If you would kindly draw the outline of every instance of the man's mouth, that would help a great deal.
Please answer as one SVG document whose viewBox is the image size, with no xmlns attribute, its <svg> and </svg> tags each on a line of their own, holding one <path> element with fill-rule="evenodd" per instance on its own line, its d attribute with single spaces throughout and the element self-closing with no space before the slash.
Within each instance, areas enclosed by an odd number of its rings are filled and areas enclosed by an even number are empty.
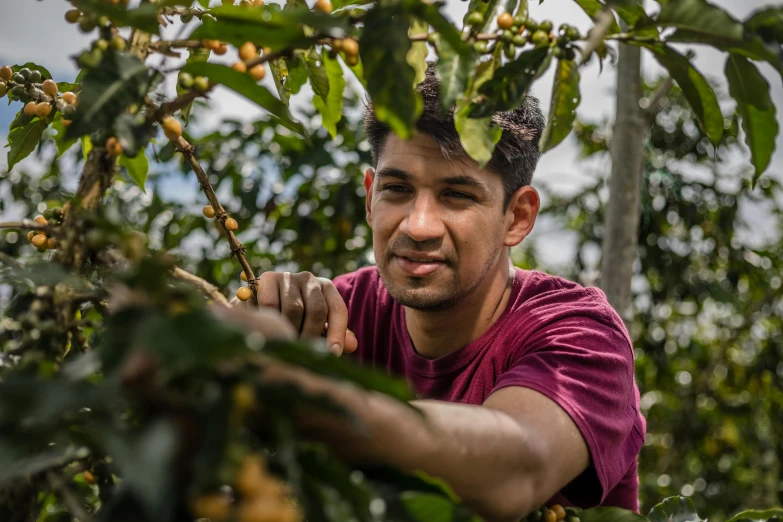
<svg viewBox="0 0 783 522">
<path fill-rule="evenodd" d="M 401 256 L 396 256 L 395 259 L 397 264 L 401 270 L 409 275 L 420 277 L 431 275 L 437 271 L 445 265 L 445 261 L 429 258 L 420 258 Z"/>
</svg>

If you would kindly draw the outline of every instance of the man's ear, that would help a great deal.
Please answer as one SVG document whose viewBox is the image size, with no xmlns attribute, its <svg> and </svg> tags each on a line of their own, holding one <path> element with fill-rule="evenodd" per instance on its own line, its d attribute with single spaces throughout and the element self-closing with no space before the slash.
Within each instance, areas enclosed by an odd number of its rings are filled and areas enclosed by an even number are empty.
<svg viewBox="0 0 783 522">
<path fill-rule="evenodd" d="M 506 232 L 504 245 L 510 247 L 518 245 L 529 235 L 533 228 L 540 206 L 540 198 L 537 191 L 530 185 L 521 187 L 512 195 L 508 208 L 505 213 L 506 219 Z"/>
<path fill-rule="evenodd" d="M 365 173 L 365 177 L 363 182 L 366 193 L 366 219 L 369 226 L 372 227 L 371 218 L 372 188 L 374 178 L 375 170 L 372 168 L 368 168 Z"/>
</svg>

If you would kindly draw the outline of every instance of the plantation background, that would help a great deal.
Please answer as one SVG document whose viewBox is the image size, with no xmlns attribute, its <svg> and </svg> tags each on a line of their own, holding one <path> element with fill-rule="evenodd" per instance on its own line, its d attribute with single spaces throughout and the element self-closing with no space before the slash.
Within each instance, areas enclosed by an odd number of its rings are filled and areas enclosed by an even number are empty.
<svg viewBox="0 0 783 522">
<path fill-rule="evenodd" d="M 700 514 L 716 521 L 726 518 L 742 507 L 752 508 L 783 504 L 783 263 L 780 254 L 783 221 L 780 214 L 783 142 L 781 137 L 770 169 L 754 192 L 742 191 L 737 169 L 747 169 L 747 158 L 736 143 L 737 125 L 733 125 L 715 159 L 706 153 L 689 110 L 674 90 L 653 126 L 647 150 L 633 333 L 637 354 L 637 375 L 648 425 L 648 439 L 640 461 L 642 512 L 669 495 L 693 496 Z M 259 110 L 222 88 L 216 89 L 211 110 L 196 110 L 189 129 L 219 198 L 240 222 L 241 237 L 254 268 L 313 272 L 330 277 L 373 262 L 363 214 L 362 172 L 370 160 L 359 122 L 361 107 L 358 92 L 353 94 L 354 116 L 340 122 L 340 137 L 332 141 L 322 128 L 309 149 L 297 138 L 275 133 Z M 545 194 L 546 209 L 532 236 L 514 253 L 517 264 L 597 285 L 604 192 L 600 188 L 610 165 L 605 150 L 614 104 L 614 72 L 608 62 L 600 75 L 595 62 L 583 74 L 580 132 L 542 159 L 533 184 Z M 147 233 L 154 248 L 171 248 L 185 259 L 182 266 L 215 283 L 230 296 L 239 285 L 238 270 L 218 232 L 199 214 L 204 202 L 194 178 L 163 143 L 147 151 L 169 161 L 150 174 L 146 193 L 131 185 L 110 193 L 123 220 Z M 70 56 L 87 45 L 88 39 L 61 21 L 68 4 L 54 1 L 4 0 L 0 32 L 0 63 L 37 62 L 47 67 L 58 80 L 71 81 L 76 74 Z M 0 154 L 0 213 L 4 220 L 34 214 L 38 205 L 74 189 L 82 158 L 76 146 L 56 165 L 52 151 L 45 147 L 7 177 Z M 589 19 L 569 0 L 546 0 L 540 7 L 532 1 L 531 16 L 589 28 Z M 13 255 L 39 255 L 12 231 L 0 237 L 0 251 Z M 699 48 L 696 66 L 708 76 L 720 76 L 722 61 L 711 49 Z M 715 1 L 740 19 L 768 3 L 758 1 Z M 777 102 L 783 99 L 780 77 L 768 66 L 762 65 Z M 293 110 L 315 130 L 320 124 L 313 110 L 300 104 Z M 6 129 L 19 108 L 0 104 L 0 129 Z M 461 17 L 467 3 L 449 0 L 447 10 L 453 20 Z M 661 70 L 647 61 L 644 67 L 652 90 Z M 533 93 L 550 88 L 548 75 L 534 85 Z M 8 304 L 9 291 L 0 292 L 0 309 Z M 731 119 L 732 103 L 725 102 L 725 116 Z M 174 93 L 174 78 L 168 78 L 168 94 Z M 543 109 L 548 110 L 548 95 L 541 95 Z M 176 35 L 176 23 L 167 30 Z"/>
</svg>

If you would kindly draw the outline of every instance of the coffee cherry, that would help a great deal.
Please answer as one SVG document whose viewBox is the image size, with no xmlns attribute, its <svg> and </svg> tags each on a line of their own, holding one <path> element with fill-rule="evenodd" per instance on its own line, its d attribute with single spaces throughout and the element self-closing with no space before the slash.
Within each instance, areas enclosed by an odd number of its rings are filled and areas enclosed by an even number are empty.
<svg viewBox="0 0 783 522">
<path fill-rule="evenodd" d="M 239 5 L 239 6 L 244 7 L 251 7 L 252 5 L 251 1 L 249 0 L 240 0 Z"/>
<path fill-rule="evenodd" d="M 343 40 L 338 38 L 335 38 L 331 40 L 331 46 L 332 50 L 339 52 L 342 48 Z"/>
<path fill-rule="evenodd" d="M 244 459 L 239 468 L 235 477 L 235 487 L 243 496 L 251 498 L 256 497 L 262 489 L 267 475 L 264 462 L 260 455 L 250 455 Z"/>
<path fill-rule="evenodd" d="M 46 235 L 42 234 L 39 234 L 32 238 L 32 243 L 35 247 L 40 248 L 44 248 L 46 247 L 47 239 Z"/>
<path fill-rule="evenodd" d="M 511 42 L 514 36 L 513 32 L 509 30 L 505 30 L 501 33 L 500 38 L 500 40 L 506 43 Z"/>
<path fill-rule="evenodd" d="M 25 67 L 21 69 L 18 73 L 23 78 L 25 82 L 29 81 L 30 77 L 31 77 L 32 71 L 31 69 Z"/>
<path fill-rule="evenodd" d="M 24 114 L 31 117 L 36 115 L 36 102 L 33 101 L 26 103 L 23 109 Z"/>
<path fill-rule="evenodd" d="M 39 215 L 34 218 L 34 222 L 35 222 L 41 225 L 48 225 L 48 221 L 43 215 Z"/>
<path fill-rule="evenodd" d="M 234 387 L 232 392 L 233 404 L 235 408 L 241 411 L 248 411 L 254 409 L 256 405 L 256 400 L 255 389 L 252 385 L 245 383 L 240 383 Z M 240 297 L 240 300 L 245 301 L 250 298 L 250 289 L 243 287 L 238 290 L 237 295 L 239 296 L 239 292 L 246 289 L 248 296 L 244 299 Z"/>
<path fill-rule="evenodd" d="M 58 93 L 58 88 L 56 83 L 52 79 L 48 79 L 43 82 L 42 87 L 43 92 L 47 95 L 52 97 L 56 97 Z"/>
<path fill-rule="evenodd" d="M 240 274 L 240 278 L 243 282 L 247 282 L 248 281 L 246 273 L 243 270 Z"/>
<path fill-rule="evenodd" d="M 204 39 L 203 41 L 202 39 L 202 46 L 207 49 L 211 50 L 215 50 L 219 48 L 221 43 L 219 40 Z"/>
<path fill-rule="evenodd" d="M 266 75 L 266 70 L 263 64 L 260 64 L 253 67 L 249 70 L 250 75 L 257 81 L 261 81 Z"/>
<path fill-rule="evenodd" d="M 532 34 L 531 39 L 532 43 L 537 46 L 543 46 L 549 44 L 549 37 L 548 33 L 541 30 L 537 30 Z"/>
<path fill-rule="evenodd" d="M 314 6 L 314 10 L 316 10 L 327 14 L 332 12 L 333 8 L 331 2 L 328 0 L 317 0 Z"/>
<path fill-rule="evenodd" d="M 82 32 L 86 33 L 90 32 L 96 28 L 95 22 L 88 16 L 82 14 L 78 20 L 79 27 Z"/>
<path fill-rule="evenodd" d="M 18 85 L 14 87 L 13 87 L 10 92 L 13 97 L 21 101 L 22 101 L 27 98 L 24 86 Z"/>
<path fill-rule="evenodd" d="M 539 29 L 547 33 L 551 32 L 553 28 L 553 22 L 548 20 L 544 20 L 546 21 L 541 22 L 539 26 Z"/>
<path fill-rule="evenodd" d="M 0 80 L 7 82 L 11 80 L 14 74 L 12 69 L 10 67 L 6 66 L 2 66 L 1 68 L 0 66 Z"/>
<path fill-rule="evenodd" d="M 214 522 L 221 522 L 229 518 L 231 511 L 231 505 L 229 499 L 222 495 L 213 493 L 199 496 L 191 502 L 190 507 L 191 513 L 197 518 L 202 519 L 208 519 Z"/>
<path fill-rule="evenodd" d="M 204 216 L 211 219 L 215 217 L 216 213 L 215 214 L 215 209 L 210 205 L 205 205 L 207 206 L 203 207 L 202 212 Z"/>
<path fill-rule="evenodd" d="M 64 211 L 63 207 L 57 206 L 56 206 L 52 208 L 52 213 L 53 217 L 57 219 L 61 219 L 64 215 Z"/>
<path fill-rule="evenodd" d="M 35 112 L 38 117 L 43 118 L 47 117 L 52 111 L 52 106 L 47 102 L 41 102 L 36 105 Z"/>
<path fill-rule="evenodd" d="M 358 64 L 359 62 L 359 57 L 356 55 L 346 55 L 344 59 L 346 65 L 350 66 L 354 66 Z"/>
<path fill-rule="evenodd" d="M 568 26 L 566 30 L 566 34 L 569 40 L 574 41 L 580 39 L 581 36 L 577 28 L 572 26 Z"/>
<path fill-rule="evenodd" d="M 71 127 L 69 126 L 73 123 L 72 120 L 67 119 L 63 119 L 62 122 L 63 127 L 66 128 Z"/>
<path fill-rule="evenodd" d="M 182 135 L 182 127 L 180 122 L 172 117 L 168 116 L 162 119 L 162 125 L 164 132 L 165 136 L 170 140 L 174 141 Z"/>
<path fill-rule="evenodd" d="M 108 153 L 112 156 L 120 156 L 123 152 L 123 147 L 119 142 L 116 137 L 110 137 L 106 142 L 105 147 Z"/>
<path fill-rule="evenodd" d="M 15 73 L 12 78 L 15 83 L 20 84 L 24 84 L 27 82 L 26 77 L 19 73 Z"/>
<path fill-rule="evenodd" d="M 73 24 L 77 23 L 82 14 L 80 10 L 76 9 L 71 9 L 73 10 L 68 10 L 65 14 L 65 18 L 68 23 Z"/>
<path fill-rule="evenodd" d="M 228 50 L 228 46 L 226 44 L 222 43 L 214 51 L 215 54 L 221 56 L 226 54 Z"/>
<path fill-rule="evenodd" d="M 224 224 L 225 228 L 229 231 L 233 232 L 237 230 L 238 229 L 238 225 L 237 221 L 233 218 L 228 217 L 230 218 L 227 218 Z"/>
<path fill-rule="evenodd" d="M 208 78 L 201 76 L 197 76 L 194 80 L 194 88 L 200 91 L 204 92 L 209 89 L 209 82 Z"/>
<path fill-rule="evenodd" d="M 87 471 L 84 471 L 83 475 L 85 482 L 91 485 L 96 485 L 97 481 L 94 475 L 89 470 L 85 470 Z"/>
<path fill-rule="evenodd" d="M 241 61 L 236 61 L 238 62 L 233 63 L 231 67 L 233 69 L 238 72 L 244 73 L 247 72 L 247 67 L 245 63 Z"/>
<path fill-rule="evenodd" d="M 351 38 L 347 38 L 343 40 L 343 50 L 346 56 L 358 56 L 359 52 L 359 44 L 355 39 Z"/>
<path fill-rule="evenodd" d="M 189 13 L 185 14 L 180 15 L 180 19 L 182 23 L 186 24 L 192 21 L 193 17 L 193 15 Z"/>
<path fill-rule="evenodd" d="M 62 94 L 62 100 L 66 103 L 70 105 L 74 105 L 76 103 L 77 97 L 75 93 L 69 91 Z"/>
<path fill-rule="evenodd" d="M 488 50 L 488 45 L 486 41 L 477 41 L 473 46 L 475 51 L 480 54 L 485 54 Z"/>
<path fill-rule="evenodd" d="M 32 240 L 36 235 L 36 231 L 29 231 L 27 235 L 27 239 L 31 242 Z"/>
<path fill-rule="evenodd" d="M 507 43 L 503 50 L 503 51 L 505 55 L 509 60 L 513 60 L 515 58 L 516 54 L 516 47 L 511 43 Z"/>
<path fill-rule="evenodd" d="M 179 75 L 178 80 L 179 86 L 183 89 L 187 90 L 193 87 L 194 80 L 191 74 L 182 71 Z"/>
<path fill-rule="evenodd" d="M 50 250 L 55 249 L 57 245 L 57 243 L 55 239 L 53 238 L 48 238 L 46 242 L 46 248 Z"/>
<path fill-rule="evenodd" d="M 527 39 L 526 36 L 520 34 L 516 34 L 512 39 L 512 43 L 517 46 L 523 46 L 527 43 Z"/>
<path fill-rule="evenodd" d="M 43 79 L 43 77 L 40 71 L 35 70 L 31 71 L 31 72 L 28 77 L 28 81 L 31 83 L 40 83 Z"/>
<path fill-rule="evenodd" d="M 255 7 L 263 7 L 265 4 L 264 0 L 252 0 L 252 5 Z"/>
<path fill-rule="evenodd" d="M 256 47 L 253 43 L 248 41 L 243 44 L 239 49 L 239 55 L 240 59 L 246 62 L 256 58 L 258 52 Z"/>
<path fill-rule="evenodd" d="M 579 517 L 574 515 L 573 515 L 566 517 L 566 522 L 581 522 Z"/>
<path fill-rule="evenodd" d="M 64 105 L 62 113 L 63 113 L 63 117 L 67 119 L 72 119 L 75 117 L 76 113 L 76 109 L 77 108 L 72 105 Z"/>
<path fill-rule="evenodd" d="M 543 522 L 557 522 L 557 516 L 555 512 L 551 509 L 548 509 L 544 515 Z"/>
<path fill-rule="evenodd" d="M 0 98 L 4 97 L 7 93 L 8 91 L 6 83 L 0 82 Z"/>
<path fill-rule="evenodd" d="M 509 12 L 505 12 L 500 14 L 497 18 L 497 24 L 499 29 L 504 30 L 508 30 L 513 26 L 514 22 L 513 16 Z"/>
<path fill-rule="evenodd" d="M 468 25 L 475 26 L 480 25 L 484 23 L 484 19 L 483 15 L 479 12 L 474 11 L 468 15 L 467 20 Z"/>
<path fill-rule="evenodd" d="M 551 505 L 551 510 L 555 512 L 558 521 L 560 521 L 566 518 L 566 512 L 562 505 L 556 504 L 552 506 Z"/>
</svg>

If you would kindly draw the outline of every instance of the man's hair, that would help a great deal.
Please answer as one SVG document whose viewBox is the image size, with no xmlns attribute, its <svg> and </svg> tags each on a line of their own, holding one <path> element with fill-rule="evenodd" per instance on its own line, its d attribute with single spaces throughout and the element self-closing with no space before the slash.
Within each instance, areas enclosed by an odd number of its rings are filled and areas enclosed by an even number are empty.
<svg viewBox="0 0 783 522">
<path fill-rule="evenodd" d="M 513 193 L 521 187 L 530 184 L 540 155 L 538 143 L 545 124 L 545 118 L 535 97 L 527 96 L 519 107 L 511 111 L 495 113 L 491 121 L 502 129 L 502 137 L 494 149 L 491 160 L 487 164 L 488 169 L 500 175 L 504 185 L 504 210 L 507 208 Z M 432 137 L 440 147 L 445 158 L 463 160 L 469 157 L 461 145 L 454 121 L 454 106 L 444 112 L 440 100 L 440 83 L 436 76 L 434 64 L 429 63 L 425 79 L 415 88 L 423 98 L 424 105 L 422 114 L 416 124 L 416 130 Z M 365 106 L 364 127 L 371 149 L 373 163 L 377 167 L 378 160 L 390 131 L 389 127 L 375 117 L 371 99 L 367 96 Z"/>
</svg>

